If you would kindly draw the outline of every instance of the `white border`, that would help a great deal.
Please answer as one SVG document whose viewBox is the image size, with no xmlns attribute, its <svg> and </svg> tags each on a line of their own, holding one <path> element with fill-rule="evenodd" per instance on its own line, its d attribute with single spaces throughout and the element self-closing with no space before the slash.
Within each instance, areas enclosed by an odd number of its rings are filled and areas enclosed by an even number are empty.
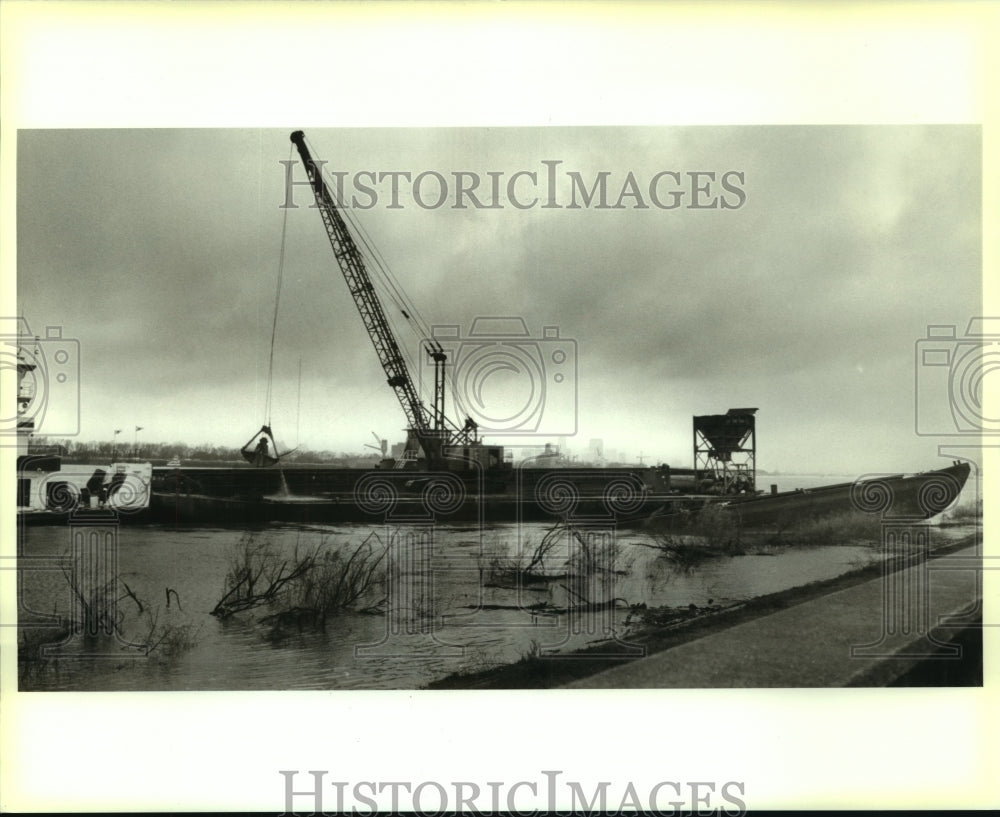
<svg viewBox="0 0 1000 817">
<path fill-rule="evenodd" d="M 15 130 L 40 127 L 482 125 L 760 123 L 985 123 L 985 225 L 998 224 L 995 122 L 998 51 L 998 6 L 991 3 L 778 4 L 468 3 L 34 3 L 6 0 L 0 7 L 2 298 L 5 310 L 15 303 Z M 3 626 L 1 805 L 6 810 L 281 809 L 281 769 L 325 769 L 341 780 L 537 780 L 542 769 L 563 769 L 567 778 L 652 784 L 660 780 L 744 780 L 750 808 L 983 807 L 1000 803 L 990 770 L 998 766 L 997 630 L 988 630 L 988 686 L 983 690 L 914 690 L 474 693 L 244 693 L 17 694 L 13 627 Z M 987 228 L 984 251 L 990 314 L 996 314 L 997 235 Z M 2 570 L 3 624 L 10 624 L 14 571 Z M 13 553 L 13 519 L 3 516 L 3 556 Z M 4 462 L 2 497 L 13 496 L 8 460 Z M 988 596 L 995 600 L 996 579 L 988 574 Z M 986 613 L 1000 623 L 995 602 Z"/>
</svg>

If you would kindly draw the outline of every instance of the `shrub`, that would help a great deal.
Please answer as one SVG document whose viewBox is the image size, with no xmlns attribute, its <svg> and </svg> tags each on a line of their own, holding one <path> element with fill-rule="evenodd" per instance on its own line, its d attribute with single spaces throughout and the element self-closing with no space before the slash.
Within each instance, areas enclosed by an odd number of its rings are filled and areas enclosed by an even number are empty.
<svg viewBox="0 0 1000 817">
<path fill-rule="evenodd" d="M 983 500 L 979 499 L 973 503 L 963 503 L 955 506 L 945 517 L 948 522 L 959 523 L 981 523 L 983 516 Z"/>
<path fill-rule="evenodd" d="M 285 555 L 269 541 L 258 541 L 256 534 L 251 533 L 244 536 L 231 552 L 222 597 L 212 611 L 212 615 L 221 618 L 262 607 L 271 611 L 261 620 L 276 624 L 292 622 L 325 625 L 328 617 L 337 611 L 354 607 L 374 589 L 384 584 L 384 571 L 380 570 L 386 550 L 374 547 L 372 534 L 352 550 L 333 547 L 325 537 L 313 550 L 301 556 L 297 545 L 292 554 Z"/>
<path fill-rule="evenodd" d="M 848 511 L 800 521 L 785 527 L 777 534 L 777 538 L 794 545 L 828 545 L 870 543 L 881 543 L 882 519 L 877 515 L 852 511 Z"/>
<path fill-rule="evenodd" d="M 652 533 L 654 546 L 674 562 L 683 566 L 692 566 L 707 559 L 720 556 L 737 555 L 744 553 L 743 533 L 736 518 L 720 506 L 710 505 L 695 512 L 678 514 L 676 519 L 671 519 L 667 530 Z"/>
</svg>

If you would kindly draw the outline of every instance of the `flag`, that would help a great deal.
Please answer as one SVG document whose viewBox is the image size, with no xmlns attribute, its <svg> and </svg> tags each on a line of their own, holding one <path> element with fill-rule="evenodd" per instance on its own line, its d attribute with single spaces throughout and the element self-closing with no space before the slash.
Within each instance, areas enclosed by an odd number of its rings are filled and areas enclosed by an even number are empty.
<svg viewBox="0 0 1000 817">
<path fill-rule="evenodd" d="M 138 426 L 134 428 L 136 432 L 143 430 L 144 427 L 140 427 Z"/>
<path fill-rule="evenodd" d="M 116 429 L 114 433 L 115 435 L 120 434 L 122 430 L 120 429 Z"/>
</svg>

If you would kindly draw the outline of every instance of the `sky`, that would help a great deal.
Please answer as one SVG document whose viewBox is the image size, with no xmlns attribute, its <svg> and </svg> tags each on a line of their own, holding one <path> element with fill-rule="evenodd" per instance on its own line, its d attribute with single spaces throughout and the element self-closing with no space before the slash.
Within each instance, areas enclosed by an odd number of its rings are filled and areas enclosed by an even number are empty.
<svg viewBox="0 0 1000 817">
<path fill-rule="evenodd" d="M 915 433 L 915 412 L 936 413 L 947 432 L 947 387 L 936 385 L 941 373 L 915 366 L 928 325 L 954 325 L 960 339 L 970 318 L 982 313 L 981 129 L 971 126 L 786 126 L 306 129 L 312 155 L 343 176 L 349 212 L 407 295 L 412 309 L 383 300 L 418 382 L 427 383 L 416 324 L 457 327 L 455 385 L 468 400 L 447 410 L 458 421 L 480 385 L 480 414 L 504 432 L 486 439 L 518 446 L 552 441 L 584 453 L 593 438 L 629 462 L 691 464 L 691 415 L 722 413 L 731 407 L 757 407 L 757 467 L 767 470 L 854 475 L 939 468 L 938 438 Z M 59 343 L 79 359 L 79 380 L 51 386 L 41 434 L 107 441 L 116 429 L 149 441 L 240 446 L 268 419 L 284 447 L 360 452 L 374 435 L 400 441 L 405 421 L 342 278 L 307 187 L 292 187 L 293 210 L 286 203 L 286 161 L 295 160 L 287 129 L 21 130 L 17 146 L 17 310 L 37 336 L 58 325 L 63 336 L 40 344 L 49 368 Z M 456 173 L 476 174 L 479 208 L 466 196 L 456 205 Z M 579 195 L 605 173 L 608 208 Z M 271 412 L 265 406 L 275 302 L 278 292 Z M 511 322 L 474 322 L 486 318 L 522 319 L 529 337 L 508 341 Z M 527 367 L 477 368 L 476 356 Z M 449 190 L 439 207 L 439 177 Z"/>
</svg>

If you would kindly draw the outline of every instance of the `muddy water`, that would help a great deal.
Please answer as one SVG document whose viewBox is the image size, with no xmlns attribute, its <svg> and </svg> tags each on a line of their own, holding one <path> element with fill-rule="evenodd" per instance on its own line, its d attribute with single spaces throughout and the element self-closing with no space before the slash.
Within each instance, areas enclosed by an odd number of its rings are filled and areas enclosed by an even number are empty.
<svg viewBox="0 0 1000 817">
<path fill-rule="evenodd" d="M 514 662 L 530 652 L 550 655 L 601 642 L 620 652 L 630 650 L 627 620 L 630 605 L 683 607 L 730 603 L 833 577 L 881 558 L 877 547 L 855 545 L 764 547 L 746 555 L 712 558 L 688 569 L 677 565 L 642 531 L 597 530 L 587 541 L 598 565 L 582 580 L 565 567 L 567 561 L 579 565 L 582 551 L 575 537 L 560 533 L 540 570 L 547 580 L 524 583 L 502 569 L 523 552 L 528 559 L 551 529 L 542 525 L 499 526 L 483 530 L 458 526 L 430 528 L 343 526 L 303 529 L 279 526 L 253 532 L 210 529 L 175 530 L 125 526 L 105 537 L 90 569 L 118 577 L 117 612 L 121 622 L 117 637 L 93 639 L 81 635 L 53 647 L 47 660 L 23 664 L 22 690 L 163 690 L 374 689 L 417 688 L 446 675 Z M 254 544 L 266 543 L 285 558 L 314 548 L 352 553 L 366 538 L 376 551 L 389 553 L 377 572 L 389 582 L 364 601 L 369 611 L 336 614 L 322 629 L 289 625 L 276 629 L 261 622 L 265 607 L 223 619 L 210 615 L 223 593 L 231 556 L 247 538 Z M 74 608 L 74 597 L 60 563 L 80 540 L 66 527 L 36 527 L 23 532 L 20 622 L 33 625 L 22 632 L 33 644 L 53 642 L 58 631 L 44 627 Z M 934 544 L 969 532 L 963 528 L 935 529 Z M 580 600 L 618 600 L 615 606 L 579 610 Z M 162 640 L 149 656 L 140 656 L 134 645 Z"/>
</svg>

